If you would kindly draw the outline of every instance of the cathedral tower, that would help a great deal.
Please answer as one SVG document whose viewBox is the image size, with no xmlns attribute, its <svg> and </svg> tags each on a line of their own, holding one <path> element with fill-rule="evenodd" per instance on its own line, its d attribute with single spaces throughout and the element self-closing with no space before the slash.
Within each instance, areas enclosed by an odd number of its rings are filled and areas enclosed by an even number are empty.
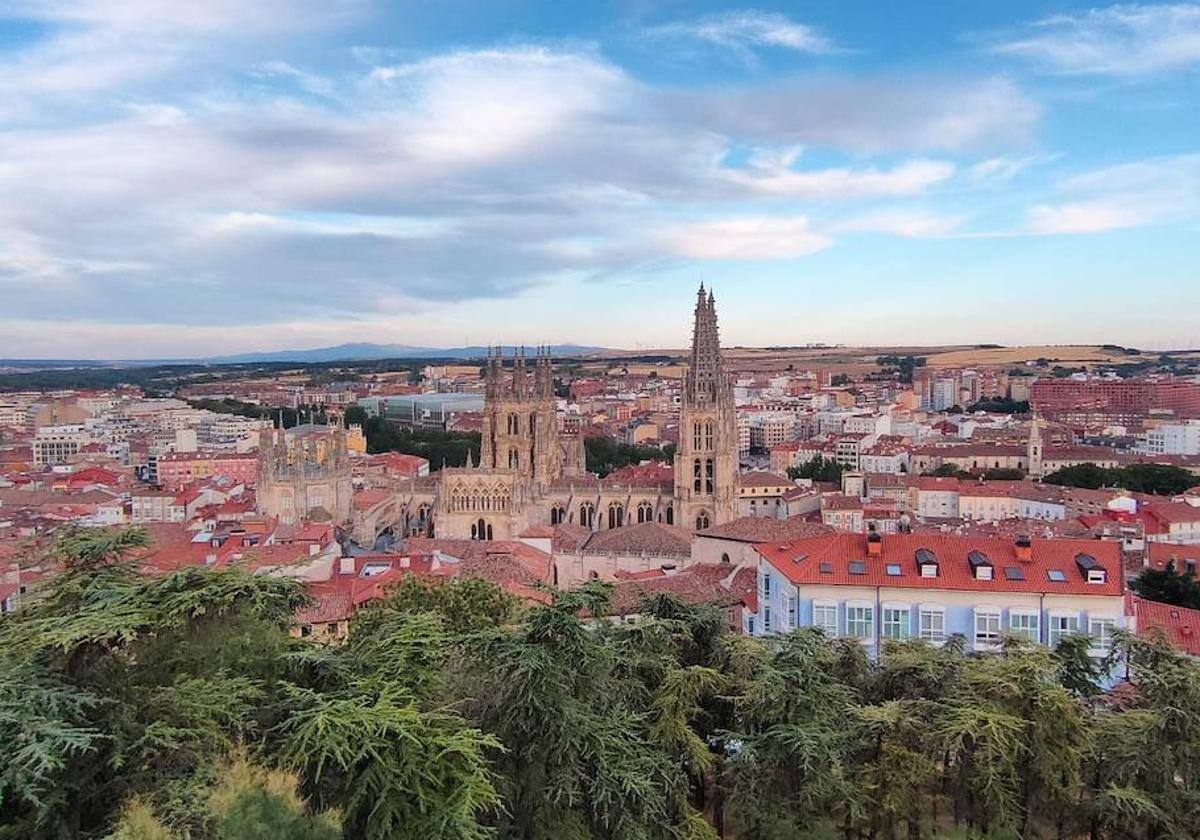
<svg viewBox="0 0 1200 840">
<path fill-rule="evenodd" d="M 720 348 L 714 295 L 710 292 L 707 297 L 702 283 L 697 296 L 690 363 L 685 379 L 680 411 L 679 442 L 675 458 L 675 506 L 679 513 L 675 524 L 700 531 L 736 518 L 738 472 L 736 418 L 731 384 L 723 366 Z"/>
<path fill-rule="evenodd" d="M 557 406 L 553 388 L 552 365 L 548 350 L 539 348 L 532 367 L 527 364 L 524 348 L 520 348 L 514 357 L 511 380 L 505 380 L 502 352 L 497 350 L 489 354 L 485 378 L 485 408 L 483 420 L 480 468 L 490 470 L 513 470 L 530 478 L 536 487 L 544 487 L 562 474 L 563 456 L 558 437 Z"/>
</svg>

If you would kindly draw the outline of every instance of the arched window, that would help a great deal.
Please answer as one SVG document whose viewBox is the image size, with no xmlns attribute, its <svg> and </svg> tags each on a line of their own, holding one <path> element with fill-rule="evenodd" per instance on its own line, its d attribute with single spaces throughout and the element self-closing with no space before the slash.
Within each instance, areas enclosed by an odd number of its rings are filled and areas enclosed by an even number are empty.
<svg viewBox="0 0 1200 840">
<path fill-rule="evenodd" d="M 508 464 L 510 469 L 517 469 L 519 466 L 519 453 L 517 449 L 513 448 L 509 450 Z"/>
<path fill-rule="evenodd" d="M 693 448 L 697 450 L 701 449 L 701 422 L 695 421 L 693 428 Z"/>
<path fill-rule="evenodd" d="M 608 527 L 611 529 L 621 527 L 624 523 L 624 507 L 620 504 L 615 502 L 610 504 L 608 511 Z"/>
<path fill-rule="evenodd" d="M 710 494 L 714 492 L 714 460 L 710 458 L 705 460 L 705 493 Z"/>
<path fill-rule="evenodd" d="M 643 502 L 638 505 L 637 512 L 637 521 L 639 524 L 653 521 L 653 506 L 648 502 Z"/>
<path fill-rule="evenodd" d="M 705 422 L 704 428 L 705 434 L 705 449 L 711 452 L 714 448 L 713 431 L 713 424 L 711 420 Z"/>
<path fill-rule="evenodd" d="M 699 493 L 702 491 L 703 482 L 702 477 L 702 462 L 699 458 L 694 461 L 694 473 L 693 480 L 694 492 Z"/>
<path fill-rule="evenodd" d="M 551 525 L 558 525 L 564 522 L 565 516 L 565 509 L 560 505 L 555 505 L 551 508 L 550 515 L 550 521 Z"/>
<path fill-rule="evenodd" d="M 595 510 L 592 504 L 585 502 L 580 505 L 579 510 L 579 525 L 590 529 L 594 527 Z"/>
<path fill-rule="evenodd" d="M 706 530 L 710 525 L 709 515 L 705 512 L 701 512 L 696 518 L 695 523 L 696 530 L 699 531 Z"/>
<path fill-rule="evenodd" d="M 519 434 L 519 422 L 518 415 L 512 413 L 507 416 L 507 432 L 511 435 Z"/>
<path fill-rule="evenodd" d="M 730 558 L 728 553 L 722 553 L 721 558 L 721 563 L 726 564 L 730 564 Z"/>
<path fill-rule="evenodd" d="M 673 507 L 668 506 L 665 511 L 665 519 L 667 525 L 673 525 Z"/>
</svg>

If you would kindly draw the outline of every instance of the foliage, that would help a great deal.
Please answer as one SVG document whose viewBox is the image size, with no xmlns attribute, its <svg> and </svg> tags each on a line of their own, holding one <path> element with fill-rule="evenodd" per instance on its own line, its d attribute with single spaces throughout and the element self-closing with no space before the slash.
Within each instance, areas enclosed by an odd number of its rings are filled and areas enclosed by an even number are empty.
<svg viewBox="0 0 1200 840">
<path fill-rule="evenodd" d="M 602 477 L 619 468 L 649 461 L 670 463 L 674 455 L 675 447 L 669 444 L 661 448 L 654 446 L 638 446 L 627 444 L 605 436 L 593 435 L 584 438 L 587 471 L 596 473 Z"/>
<path fill-rule="evenodd" d="M 901 383 L 912 383 L 915 369 L 924 366 L 928 360 L 924 357 L 916 357 L 909 355 L 901 357 L 896 355 L 884 355 L 877 358 L 877 364 L 887 370 L 895 369 Z"/>
<path fill-rule="evenodd" d="M 273 407 L 227 398 L 217 399 L 199 398 L 187 400 L 190 406 L 219 413 L 236 415 L 259 419 L 282 420 L 282 428 L 291 428 L 302 423 L 311 423 L 324 424 L 328 419 L 324 407 L 298 409 L 290 407 Z"/>
<path fill-rule="evenodd" d="M 845 467 L 834 459 L 827 459 L 820 455 L 816 455 L 812 459 L 798 467 L 787 468 L 787 476 L 792 480 L 801 479 L 808 479 L 841 485 L 841 478 Z"/>
<path fill-rule="evenodd" d="M 1006 397 L 981 399 L 967 408 L 968 412 L 981 412 L 1012 414 L 1027 414 L 1031 411 L 1029 401 L 1016 401 Z"/>
<path fill-rule="evenodd" d="M 469 453 L 474 463 L 479 463 L 481 442 L 481 434 L 474 432 L 448 432 L 437 429 L 415 428 L 404 427 L 377 416 L 368 416 L 365 410 L 358 406 L 351 406 L 345 411 L 344 419 L 347 424 L 362 424 L 369 452 L 373 454 L 392 451 L 421 456 L 429 460 L 431 470 L 438 470 L 443 466 L 460 467 L 465 465 Z"/>
<path fill-rule="evenodd" d="M 724 612 L 660 593 L 641 602 L 634 622 L 607 618 L 612 587 L 596 582 L 525 606 L 484 581 L 404 582 L 355 618 L 348 641 L 335 647 L 290 637 L 286 630 L 303 597 L 293 582 L 231 570 L 196 569 L 156 578 L 140 578 L 128 561 L 144 540 L 137 532 L 78 532 L 62 541 L 63 572 L 35 599 L 0 624 L 0 838 L 106 837 L 110 840 L 208 840 L 378 838 L 666 840 L 947 837 L 1107 837 L 1134 840 L 1200 836 L 1200 664 L 1157 639 L 1120 633 L 1110 662 L 1093 660 L 1086 636 L 1067 637 L 1056 650 L 1007 637 L 994 653 L 969 653 L 961 636 L 935 648 L 917 640 L 888 641 L 878 662 L 869 661 L 860 642 L 806 629 L 764 639 L 731 633 Z M 1111 665 L 1137 681 L 1106 697 L 1097 687 Z"/>
<path fill-rule="evenodd" d="M 852 380 L 848 374 L 843 373 L 839 373 L 833 375 L 830 379 L 830 385 L 833 387 L 838 387 L 850 384 Z"/>
<path fill-rule="evenodd" d="M 1130 587 L 1137 595 L 1148 600 L 1166 603 L 1192 609 L 1200 609 L 1200 582 L 1195 575 L 1181 572 L 1176 569 L 1174 561 L 1169 561 L 1162 570 L 1150 568 L 1143 569 L 1137 578 L 1130 582 Z"/>
<path fill-rule="evenodd" d="M 1185 469 L 1171 465 L 1139 463 L 1117 468 L 1104 468 L 1094 464 L 1083 464 L 1062 468 L 1044 477 L 1043 481 L 1052 484 L 1090 489 L 1097 489 L 1105 487 L 1119 487 L 1135 492 L 1163 495 L 1178 495 L 1196 483 L 1196 477 Z"/>
</svg>

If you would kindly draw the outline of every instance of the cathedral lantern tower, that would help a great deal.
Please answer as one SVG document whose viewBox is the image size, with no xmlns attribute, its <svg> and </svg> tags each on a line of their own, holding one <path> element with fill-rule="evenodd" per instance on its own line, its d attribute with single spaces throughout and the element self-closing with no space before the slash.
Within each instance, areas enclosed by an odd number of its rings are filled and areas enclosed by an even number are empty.
<svg viewBox="0 0 1200 840">
<path fill-rule="evenodd" d="M 684 382 L 680 416 L 679 439 L 674 468 L 676 525 L 700 531 L 736 518 L 738 472 L 736 418 L 732 387 L 724 368 L 720 348 L 714 295 L 710 292 L 707 297 L 702 283 L 697 296 L 690 362 Z"/>
</svg>

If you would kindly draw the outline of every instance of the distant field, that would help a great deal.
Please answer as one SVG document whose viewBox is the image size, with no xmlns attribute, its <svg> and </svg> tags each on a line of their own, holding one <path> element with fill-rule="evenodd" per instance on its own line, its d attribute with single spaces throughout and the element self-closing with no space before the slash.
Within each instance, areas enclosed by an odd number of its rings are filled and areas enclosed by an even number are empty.
<svg viewBox="0 0 1200 840">
<path fill-rule="evenodd" d="M 876 369 L 876 358 L 885 355 L 926 357 L 928 367 L 1017 366 L 1043 358 L 1050 360 L 1053 365 L 1076 366 L 1115 363 L 1128 363 L 1157 358 L 1157 352 L 1130 354 L 1097 345 L 1045 345 L 985 348 L 975 346 L 952 345 L 942 346 L 773 348 L 729 347 L 723 353 L 730 363 L 743 369 L 782 370 L 789 368 L 831 369 L 852 373 Z M 599 358 L 611 360 L 634 356 L 659 356 L 679 360 L 687 355 L 683 349 L 662 349 L 606 354 Z M 1180 358 L 1195 356 L 1194 352 L 1172 354 Z"/>
<path fill-rule="evenodd" d="M 941 367 L 952 367 L 968 365 L 999 365 L 1018 364 L 1043 358 L 1065 365 L 1087 363 L 1116 363 L 1137 361 L 1141 356 L 1112 351 L 1098 346 L 1080 345 L 1064 345 L 1060 346 L 1037 346 L 1007 347 L 991 349 L 960 349 L 939 352 L 935 350 L 927 354 L 927 365 Z"/>
</svg>

